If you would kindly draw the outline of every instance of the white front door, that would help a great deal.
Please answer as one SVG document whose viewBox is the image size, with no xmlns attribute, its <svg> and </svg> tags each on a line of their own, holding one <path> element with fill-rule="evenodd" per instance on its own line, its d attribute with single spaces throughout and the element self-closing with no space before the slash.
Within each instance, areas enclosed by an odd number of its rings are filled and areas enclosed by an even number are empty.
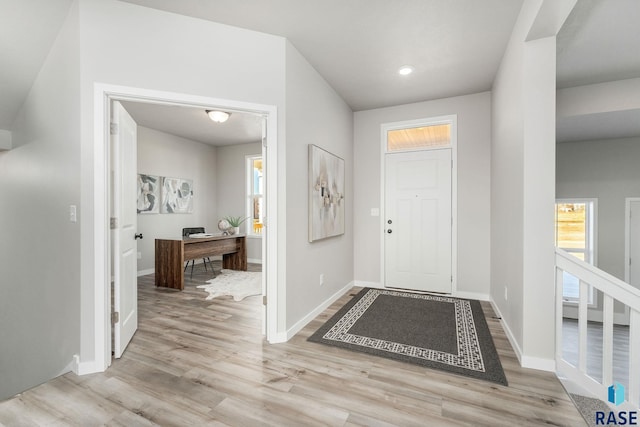
<svg viewBox="0 0 640 427">
<path fill-rule="evenodd" d="M 115 315 L 113 324 L 114 342 L 114 357 L 120 358 L 137 329 L 137 244 L 136 240 L 137 220 L 137 186 L 136 182 L 137 172 L 137 126 L 135 122 L 119 102 L 114 101 L 112 111 L 112 133 L 111 137 L 112 159 L 112 212 L 115 220 L 112 226 L 113 272 L 114 281 L 113 296 L 114 300 L 113 307 Z"/>
<path fill-rule="evenodd" d="M 442 293 L 451 293 L 452 289 L 452 150 L 448 148 L 422 151 L 390 153 L 385 154 L 385 233 L 384 256 L 385 286 L 390 287 Z"/>
</svg>

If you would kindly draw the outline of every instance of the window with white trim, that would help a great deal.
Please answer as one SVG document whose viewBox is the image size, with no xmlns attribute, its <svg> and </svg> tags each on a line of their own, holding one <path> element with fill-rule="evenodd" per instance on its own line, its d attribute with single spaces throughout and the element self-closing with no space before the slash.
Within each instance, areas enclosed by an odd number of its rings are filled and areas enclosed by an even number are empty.
<svg viewBox="0 0 640 427">
<path fill-rule="evenodd" d="M 247 226 L 246 235 L 261 236 L 263 228 L 264 206 L 264 190 L 263 167 L 263 162 L 261 154 L 256 156 L 246 156 L 247 192 L 246 206 Z"/>
<path fill-rule="evenodd" d="M 555 206 L 555 243 L 557 247 L 592 265 L 596 263 L 595 240 L 596 199 L 558 199 Z M 579 279 L 564 271 L 563 284 L 563 297 L 566 302 L 577 302 L 579 297 Z M 594 292 L 591 286 L 589 292 L 589 304 L 594 304 Z"/>
</svg>

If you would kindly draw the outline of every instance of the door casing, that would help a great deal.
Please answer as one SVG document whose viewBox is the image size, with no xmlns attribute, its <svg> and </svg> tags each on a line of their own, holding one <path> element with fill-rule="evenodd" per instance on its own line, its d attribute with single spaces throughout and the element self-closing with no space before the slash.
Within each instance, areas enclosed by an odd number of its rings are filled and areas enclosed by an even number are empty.
<svg viewBox="0 0 640 427">
<path fill-rule="evenodd" d="M 380 286 L 385 288 L 385 240 L 384 235 L 386 228 L 385 220 L 386 216 L 385 208 L 386 202 L 386 178 L 385 155 L 387 151 L 386 143 L 388 131 L 402 129 L 441 124 L 447 123 L 451 125 L 451 140 L 452 174 L 451 178 L 452 200 L 451 206 L 452 220 L 451 248 L 452 290 L 451 295 L 455 296 L 458 294 L 457 289 L 457 225 L 458 221 L 457 210 L 457 114 L 412 120 L 385 123 L 381 124 L 380 143 L 380 206 L 379 231 L 381 236 L 380 253 Z"/>
<path fill-rule="evenodd" d="M 94 83 L 94 89 L 93 182 L 93 210 L 92 241 L 93 257 L 88 262 L 93 271 L 94 294 L 93 299 L 93 341 L 85 346 L 81 344 L 81 348 L 92 347 L 92 356 L 84 357 L 81 349 L 76 373 L 83 374 L 102 372 L 107 369 L 111 362 L 111 332 L 110 255 L 111 251 L 109 237 L 109 203 L 108 198 L 111 100 L 143 102 L 170 105 L 196 106 L 205 109 L 223 109 L 227 111 L 246 112 L 261 115 L 266 119 L 267 133 L 266 161 L 269 165 L 267 178 L 266 199 L 266 221 L 264 235 L 266 252 L 262 254 L 267 261 L 264 277 L 268 296 L 266 308 L 266 337 L 269 342 L 273 343 L 286 341 L 286 332 L 278 331 L 278 244 L 277 215 L 278 209 L 277 190 L 278 186 L 277 175 L 277 106 L 258 104 L 178 93 L 98 83 Z"/>
</svg>

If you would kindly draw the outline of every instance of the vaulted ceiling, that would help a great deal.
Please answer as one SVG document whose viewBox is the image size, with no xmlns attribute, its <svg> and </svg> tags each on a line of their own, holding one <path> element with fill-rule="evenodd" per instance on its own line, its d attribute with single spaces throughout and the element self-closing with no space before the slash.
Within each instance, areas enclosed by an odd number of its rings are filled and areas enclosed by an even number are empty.
<svg viewBox="0 0 640 427">
<path fill-rule="evenodd" d="M 490 89 L 509 37 L 523 0 L 227 0 L 121 0 L 131 3 L 286 37 L 331 85 L 355 111 L 479 92 Z M 579 0 L 558 38 L 558 86 L 567 87 L 640 76 L 640 57 L 637 53 L 640 45 L 640 3 L 636 0 Z M 0 0 L 0 129 L 9 129 L 38 72 L 73 0 Z M 396 73 L 402 65 L 412 65 L 415 71 L 406 77 Z M 154 115 L 146 113 L 145 126 L 151 126 Z"/>
</svg>

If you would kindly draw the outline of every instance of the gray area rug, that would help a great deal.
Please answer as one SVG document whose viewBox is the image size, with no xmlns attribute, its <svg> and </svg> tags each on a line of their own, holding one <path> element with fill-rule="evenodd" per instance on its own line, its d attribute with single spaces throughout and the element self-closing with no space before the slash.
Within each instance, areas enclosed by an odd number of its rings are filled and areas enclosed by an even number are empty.
<svg viewBox="0 0 640 427">
<path fill-rule="evenodd" d="M 611 410 L 609 407 L 604 401 L 594 398 L 571 393 L 570 395 L 575 405 L 589 426 L 596 426 L 596 412 L 599 411 L 607 413 Z"/>
<path fill-rule="evenodd" d="M 364 288 L 307 340 L 424 366 L 501 384 L 508 385 L 479 301 L 461 299 L 444 296 L 412 293 L 383 289 Z"/>
</svg>

